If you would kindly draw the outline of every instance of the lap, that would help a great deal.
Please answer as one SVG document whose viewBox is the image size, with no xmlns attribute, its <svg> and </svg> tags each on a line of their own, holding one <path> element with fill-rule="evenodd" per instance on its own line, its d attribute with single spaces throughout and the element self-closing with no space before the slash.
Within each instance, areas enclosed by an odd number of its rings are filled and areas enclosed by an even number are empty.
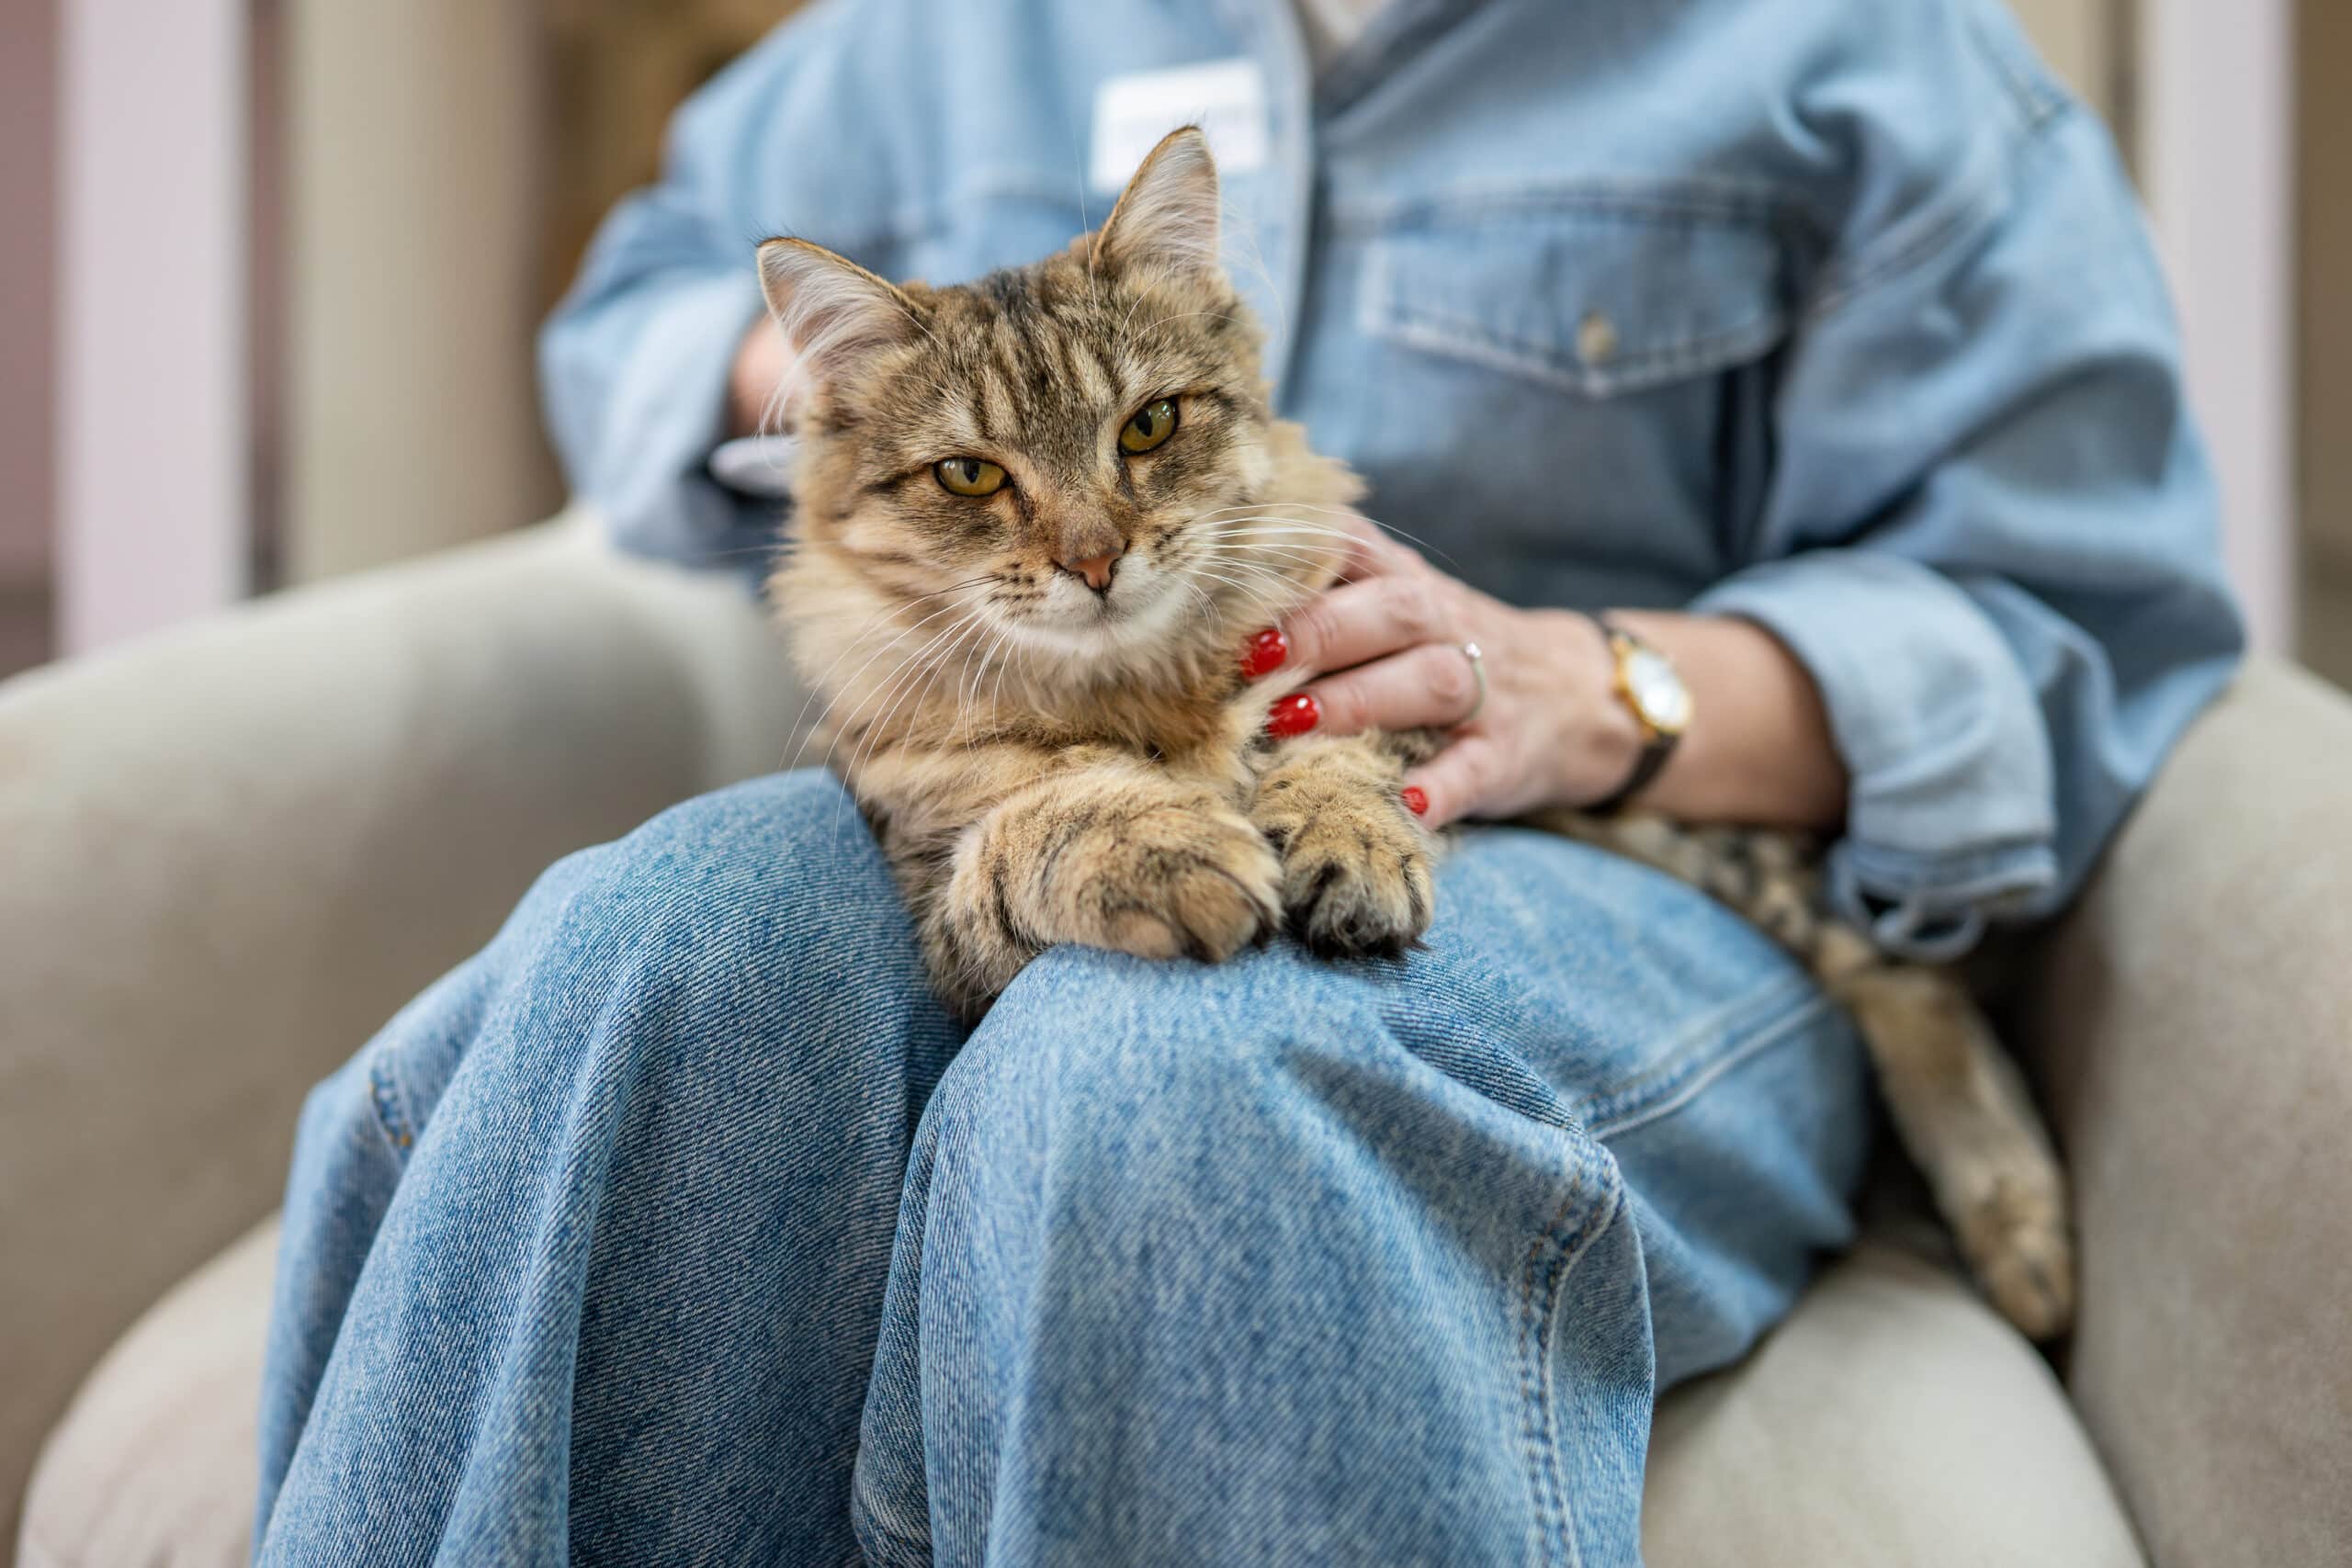
<svg viewBox="0 0 2352 1568">
<path fill-rule="evenodd" d="M 1735 1057 L 1782 1039 L 1840 1027 L 1830 1004 L 1804 971 L 1760 932 L 1701 893 L 1621 858 L 1534 829 L 1488 826 L 1460 834 L 1440 866 L 1436 919 L 1421 948 L 1396 960 L 1326 961 L 1281 941 L 1219 965 L 1141 960 L 1087 949 L 1057 948 L 1024 970 L 973 1038 L 973 1048 L 1022 1050 L 1039 1039 L 1070 1034 L 1097 1054 L 1151 1049 L 1160 1038 L 1184 1039 L 1192 1051 L 1253 1053 L 1340 1014 L 1377 1019 L 1384 1031 L 1439 1066 L 1470 1074 L 1499 1101 L 1531 1110 L 1540 1102 L 1599 1138 L 1631 1133 L 1674 1110 Z M 1510 1061 L 1495 1060 L 1492 1043 L 1507 1044 Z"/>
<path fill-rule="evenodd" d="M 1142 960 L 1088 949 L 1057 948 L 1024 970 L 978 1032 L 967 1052 L 1041 1051 L 1068 1037 L 1099 1061 L 1180 1037 L 1192 1055 L 1275 1050 L 1304 1021 L 1344 1015 L 1377 1020 L 1385 1032 L 1512 1109 L 1566 1119 L 1603 1141 L 1624 1139 L 1678 1111 L 1730 1067 L 1783 1043 L 1844 1029 L 1810 977 L 1759 931 L 1700 893 L 1628 861 L 1533 829 L 1487 826 L 1457 834 L 1440 867 L 1437 916 L 1423 947 L 1398 960 L 1323 961 L 1282 940 L 1220 965 Z M 551 872 L 476 967 L 503 974 L 522 963 L 560 963 L 640 990 L 659 989 L 675 1013 L 756 1015 L 818 982 L 841 1036 L 859 1034 L 842 1000 L 879 1006 L 899 1022 L 923 1012 L 921 959 L 882 856 L 849 798 L 830 776 L 813 770 L 763 778 L 682 804 L 621 841 L 574 857 Z M 788 1030 L 804 1062 L 837 1042 Z"/>
<path fill-rule="evenodd" d="M 1433 1331 L 1476 1322 L 1495 1386 L 1455 1434 L 1502 1429 L 1551 1337 L 1532 1304 L 1583 1257 L 1566 1324 L 1655 1323 L 1662 1382 L 1730 1358 L 1793 1298 L 1813 1249 L 1843 1239 L 1843 1190 L 1858 1156 L 1860 1057 L 1801 976 L 1762 938 L 1689 889 L 1566 842 L 1502 829 L 1467 833 L 1445 863 L 1429 946 L 1396 963 L 1325 964 L 1282 942 L 1219 967 L 1058 949 L 1031 965 L 967 1042 L 928 995 L 910 924 L 878 851 L 837 784 L 808 773 L 760 780 L 693 801 L 548 873 L 488 950 L 417 1001 L 312 1103 L 291 1189 L 265 1419 L 265 1499 L 282 1477 L 303 1504 L 273 1537 L 292 1543 L 344 1528 L 343 1474 L 454 1475 L 481 1432 L 503 1433 L 490 1458 L 561 1503 L 565 1472 L 607 1479 L 571 1506 L 574 1540 L 617 1539 L 660 1511 L 676 1530 L 788 1535 L 833 1531 L 896 1233 L 924 1183 L 933 1225 L 966 1234 L 963 1265 L 1020 1255 L 1085 1276 L 1056 1298 L 1126 1319 L 1186 1276 L 1244 1315 L 1256 1283 L 1286 1287 L 1276 1320 L 1312 1329 L 1344 1297 L 1431 1411 L 1469 1409 L 1454 1360 L 1414 1361 Z M 712 1483 L 684 1510 L 637 1458 L 652 1450 L 695 1454 Z M 495 1484 L 450 1517 L 450 1540 L 515 1527 Z M 391 1442 L 375 1416 L 385 1390 L 431 1390 Z M 975 1286 L 972 1313 L 1029 1297 Z M 550 1432 L 531 1412 L 570 1404 L 570 1427 Z M 752 1493 L 778 1506 L 729 1526 Z M 713 1383 L 714 1363 L 757 1370 Z"/>
</svg>

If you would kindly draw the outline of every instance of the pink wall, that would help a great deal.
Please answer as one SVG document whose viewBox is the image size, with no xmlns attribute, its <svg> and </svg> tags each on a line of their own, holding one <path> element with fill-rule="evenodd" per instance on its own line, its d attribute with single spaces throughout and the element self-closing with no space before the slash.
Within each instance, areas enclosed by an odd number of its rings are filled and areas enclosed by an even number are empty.
<svg viewBox="0 0 2352 1568">
<path fill-rule="evenodd" d="M 211 612 L 243 596 L 250 578 L 252 470 L 248 165 L 251 63 L 247 0 L 71 0 L 62 12 L 60 245 L 57 626 L 60 647 L 69 656 Z M 157 266 L 157 235 L 168 236 L 167 265 Z"/>
<path fill-rule="evenodd" d="M 7 216 L 0 224 L 0 586 L 45 580 L 54 506 L 53 285 L 57 251 L 55 193 L 58 38 L 56 0 L 0 0 L 0 213 Z"/>
</svg>

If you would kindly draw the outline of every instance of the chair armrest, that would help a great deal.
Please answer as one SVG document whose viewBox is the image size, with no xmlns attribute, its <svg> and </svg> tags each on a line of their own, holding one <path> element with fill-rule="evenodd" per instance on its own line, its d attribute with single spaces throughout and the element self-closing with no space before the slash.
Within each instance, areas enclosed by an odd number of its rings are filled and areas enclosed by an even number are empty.
<svg viewBox="0 0 2352 1568">
<path fill-rule="evenodd" d="M 2086 896 L 2043 949 L 2026 1032 L 2041 1062 L 2078 1201 L 2083 1293 L 2067 1381 L 2158 1567 L 2352 1562 L 2352 1167 L 2344 1133 L 2352 1122 L 2352 702 L 2310 675 L 2258 660 L 2194 728 L 2113 846 Z"/>
<path fill-rule="evenodd" d="M 0 687 L 0 1541 L 39 1441 L 84 1371 L 158 1293 L 260 1217 L 278 1201 L 300 1099 L 413 992 L 485 941 L 536 874 L 566 851 L 620 833 L 673 801 L 779 763 L 800 696 L 743 585 L 616 558 L 577 522 L 266 602 L 121 651 L 40 671 Z"/>
</svg>

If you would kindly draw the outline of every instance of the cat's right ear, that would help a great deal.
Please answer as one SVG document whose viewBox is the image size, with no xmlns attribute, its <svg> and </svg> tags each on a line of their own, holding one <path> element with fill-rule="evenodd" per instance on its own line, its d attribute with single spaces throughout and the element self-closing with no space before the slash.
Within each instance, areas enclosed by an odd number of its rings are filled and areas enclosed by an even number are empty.
<svg viewBox="0 0 2352 1568">
<path fill-rule="evenodd" d="M 1219 275 L 1219 180 L 1204 133 L 1197 126 L 1182 126 L 1166 135 L 1143 160 L 1094 238 L 1091 265 L 1114 271 L 1136 265 L 1154 265 L 1174 271 Z"/>
<path fill-rule="evenodd" d="M 834 380 L 857 359 L 882 347 L 910 341 L 922 331 L 920 307 L 901 289 L 831 251 L 799 239 L 776 238 L 763 242 L 757 252 L 758 267 L 764 299 L 795 358 L 792 378 L 808 378 L 821 384 Z"/>
</svg>

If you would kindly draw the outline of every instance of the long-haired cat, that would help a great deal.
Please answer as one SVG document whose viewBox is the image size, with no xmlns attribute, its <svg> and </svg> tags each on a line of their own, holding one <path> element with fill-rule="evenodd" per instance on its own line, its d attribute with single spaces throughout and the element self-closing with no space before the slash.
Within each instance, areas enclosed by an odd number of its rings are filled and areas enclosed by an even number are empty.
<svg viewBox="0 0 2352 1568">
<path fill-rule="evenodd" d="M 1037 263 L 949 288 L 893 285 L 817 246 L 773 239 L 758 254 L 765 296 L 796 355 L 792 419 L 801 438 L 788 558 L 772 585 L 800 664 L 826 714 L 819 733 L 895 866 L 941 992 L 977 1016 L 1032 957 L 1057 942 L 1216 962 L 1285 928 L 1321 954 L 1395 953 L 1416 942 L 1432 918 L 1434 840 L 1401 800 L 1402 771 L 1442 741 L 1427 734 L 1269 739 L 1267 712 L 1303 675 L 1247 683 L 1236 665 L 1243 639 L 1304 604 L 1339 577 L 1350 538 L 1332 520 L 1362 486 L 1271 411 L 1255 322 L 1219 266 L 1217 179 L 1204 138 L 1187 128 L 1154 149 L 1100 229 Z M 2072 1312 L 2072 1271 L 2062 1175 L 2021 1084 L 1954 976 L 1883 959 L 1857 934 L 1825 916 L 1812 858 L 1786 837 L 1552 813 L 1546 824 L 1646 861 L 1724 899 L 1790 947 L 1856 1015 L 1900 1129 L 1992 1299 L 2029 1334 L 2058 1333 Z"/>
</svg>

